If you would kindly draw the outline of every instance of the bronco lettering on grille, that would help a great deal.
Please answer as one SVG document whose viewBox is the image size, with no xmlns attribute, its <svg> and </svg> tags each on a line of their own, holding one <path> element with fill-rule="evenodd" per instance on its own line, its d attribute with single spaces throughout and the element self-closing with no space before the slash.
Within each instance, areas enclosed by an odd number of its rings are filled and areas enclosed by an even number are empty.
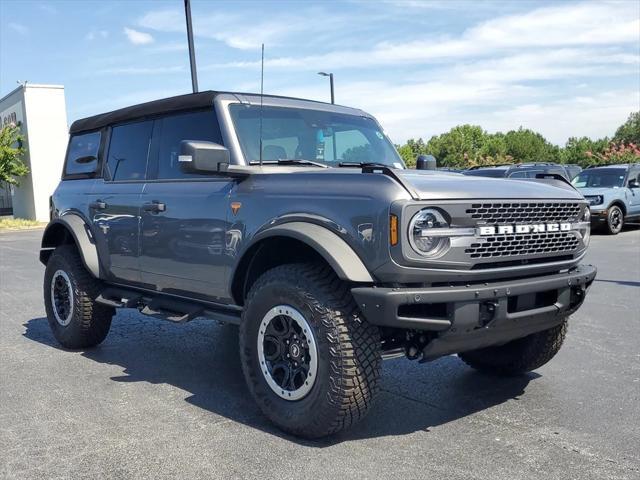
<svg viewBox="0 0 640 480">
<path fill-rule="evenodd" d="M 510 225 L 488 226 L 480 226 L 478 229 L 478 235 L 483 236 L 502 235 L 519 234 L 540 233 L 553 232 L 570 231 L 572 227 L 571 223 L 542 223 L 540 224 L 520 224 Z"/>
</svg>

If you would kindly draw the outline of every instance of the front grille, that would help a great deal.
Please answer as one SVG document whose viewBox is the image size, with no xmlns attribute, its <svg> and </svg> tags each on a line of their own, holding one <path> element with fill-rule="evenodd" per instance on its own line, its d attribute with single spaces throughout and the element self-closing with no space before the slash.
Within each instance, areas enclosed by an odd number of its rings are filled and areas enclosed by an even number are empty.
<svg viewBox="0 0 640 480">
<path fill-rule="evenodd" d="M 522 223 L 553 222 L 577 221 L 581 210 L 581 203 L 539 202 L 532 203 L 480 203 L 472 204 L 470 209 L 466 209 L 466 213 L 479 222 L 483 222 L 487 224 Z"/>
<path fill-rule="evenodd" d="M 465 251 L 471 258 L 488 258 L 523 255 L 531 255 L 564 252 L 571 252 L 577 249 L 579 245 L 579 241 L 573 232 L 551 232 L 547 233 L 542 233 L 518 235 L 499 235 L 488 237 L 476 243 L 472 243 Z"/>
</svg>

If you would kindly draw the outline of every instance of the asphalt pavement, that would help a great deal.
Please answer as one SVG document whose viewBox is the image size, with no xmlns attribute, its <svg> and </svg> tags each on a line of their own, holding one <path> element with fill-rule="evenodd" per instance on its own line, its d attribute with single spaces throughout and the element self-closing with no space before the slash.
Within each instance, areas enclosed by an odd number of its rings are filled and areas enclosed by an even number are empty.
<svg viewBox="0 0 640 480">
<path fill-rule="evenodd" d="M 37 256 L 42 231 L 0 232 L 0 478 L 24 479 L 91 478 L 123 479 L 206 478 L 317 479 L 321 478 L 468 479 L 640 479 L 640 229 L 629 229 L 615 237 L 593 236 L 587 262 L 598 266 L 599 274 L 581 310 L 572 317 L 566 344 L 552 362 L 525 377 L 502 379 L 476 373 L 453 356 L 425 364 L 399 359 L 384 362 L 381 393 L 367 418 L 347 433 L 326 441 L 310 442 L 282 434 L 263 417 L 247 392 L 239 363 L 237 328 L 200 319 L 181 326 L 143 316 L 133 309 L 118 312 L 105 343 L 88 351 L 67 351 L 57 346 L 44 317 L 42 282 L 44 269 Z"/>
</svg>

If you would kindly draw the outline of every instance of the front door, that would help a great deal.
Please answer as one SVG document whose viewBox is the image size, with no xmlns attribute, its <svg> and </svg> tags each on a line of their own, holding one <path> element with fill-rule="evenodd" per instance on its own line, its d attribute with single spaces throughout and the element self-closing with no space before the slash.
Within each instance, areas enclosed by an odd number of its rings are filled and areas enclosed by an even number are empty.
<svg viewBox="0 0 640 480">
<path fill-rule="evenodd" d="M 143 121 L 112 127 L 103 170 L 103 180 L 97 181 L 89 203 L 89 213 L 92 220 L 99 254 L 107 271 L 106 275 L 109 280 L 128 283 L 139 283 L 141 279 L 139 268 L 140 247 L 139 241 L 141 214 L 141 201 L 151 144 L 153 121 Z"/>
<path fill-rule="evenodd" d="M 628 216 L 637 217 L 635 216 L 640 216 L 640 188 L 631 188 L 627 186 L 627 198 L 629 206 Z M 640 184 L 640 169 L 631 169 L 628 176 L 627 181 L 628 182 L 635 179 L 638 184 Z"/>
<path fill-rule="evenodd" d="M 229 193 L 235 183 L 231 178 L 217 175 L 205 176 L 181 171 L 178 159 L 181 140 L 201 140 L 222 143 L 215 113 L 211 110 L 183 113 L 156 120 L 154 143 L 157 147 L 157 154 L 150 164 L 150 175 L 142 195 L 141 249 L 140 266 L 144 283 L 166 293 L 184 294 L 223 303 L 229 302 L 226 286 L 231 261 L 226 248 L 227 225 L 229 213 Z"/>
</svg>

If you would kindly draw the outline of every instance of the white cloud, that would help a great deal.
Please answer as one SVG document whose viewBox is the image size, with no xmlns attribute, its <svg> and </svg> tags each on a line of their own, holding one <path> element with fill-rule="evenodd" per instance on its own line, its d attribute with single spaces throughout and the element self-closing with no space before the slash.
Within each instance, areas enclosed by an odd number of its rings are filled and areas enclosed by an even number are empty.
<svg viewBox="0 0 640 480">
<path fill-rule="evenodd" d="M 14 22 L 10 22 L 9 24 L 8 22 L 8 27 L 16 32 L 21 35 L 27 35 L 30 31 L 28 27 L 19 23 Z"/>
<path fill-rule="evenodd" d="M 310 26 L 299 17 L 291 18 L 282 15 L 278 16 L 277 21 L 265 21 L 261 19 L 253 19 L 241 14 L 215 13 L 213 14 L 201 14 L 193 18 L 194 26 L 194 35 L 199 37 L 217 40 L 233 48 L 245 50 L 258 48 L 262 43 L 274 45 L 293 32 L 302 32 Z M 157 31 L 183 33 L 185 28 L 184 23 L 184 14 L 181 10 L 169 9 L 149 12 L 139 19 L 138 25 L 144 28 Z"/>
<path fill-rule="evenodd" d="M 342 50 L 318 55 L 272 58 L 265 62 L 267 66 L 285 68 L 308 68 L 312 65 L 323 65 L 327 68 L 362 68 L 387 65 L 413 64 L 429 62 L 448 62 L 455 58 L 476 57 L 488 57 L 507 52 L 535 48 L 541 49 L 631 44 L 638 42 L 640 29 L 640 11 L 637 2 L 605 3 L 576 3 L 535 9 L 531 12 L 501 16 L 469 28 L 458 37 L 422 39 L 399 42 L 382 42 L 367 50 Z M 230 68 L 259 67 L 259 61 L 244 62 L 240 61 L 210 66 Z"/>
<path fill-rule="evenodd" d="M 152 35 L 148 33 L 139 31 L 131 28 L 125 27 L 124 32 L 130 42 L 135 45 L 144 45 L 149 44 L 154 42 L 154 39 Z"/>
<path fill-rule="evenodd" d="M 109 34 L 110 33 L 106 30 L 92 30 L 86 34 L 85 39 L 89 41 L 92 41 L 99 38 L 104 39 L 108 38 Z"/>
</svg>

